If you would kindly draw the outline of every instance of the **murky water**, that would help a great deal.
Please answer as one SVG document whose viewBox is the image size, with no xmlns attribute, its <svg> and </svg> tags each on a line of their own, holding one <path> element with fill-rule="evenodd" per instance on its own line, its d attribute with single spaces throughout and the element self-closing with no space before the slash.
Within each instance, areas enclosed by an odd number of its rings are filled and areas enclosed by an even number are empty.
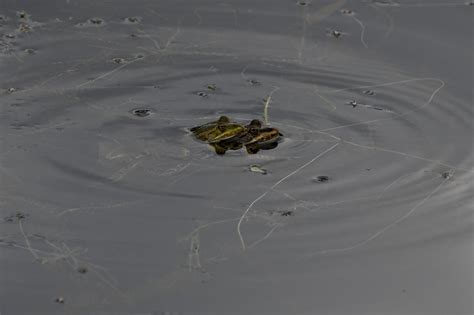
<svg viewBox="0 0 474 315">
<path fill-rule="evenodd" d="M 295 314 L 469 314 L 473 313 L 472 240 L 473 121 L 472 102 L 472 6 L 462 1 L 163 1 L 56 1 L 52 3 L 4 0 L 0 5 L 1 201 L 0 243 L 2 266 L 0 305 L 1 314 L 171 314 L 178 313 Z M 191 136 L 187 129 L 225 115 L 241 123 L 264 118 L 266 103 L 269 125 L 277 128 L 286 136 L 276 149 L 249 155 L 244 150 L 230 151 L 223 157 Z"/>
</svg>

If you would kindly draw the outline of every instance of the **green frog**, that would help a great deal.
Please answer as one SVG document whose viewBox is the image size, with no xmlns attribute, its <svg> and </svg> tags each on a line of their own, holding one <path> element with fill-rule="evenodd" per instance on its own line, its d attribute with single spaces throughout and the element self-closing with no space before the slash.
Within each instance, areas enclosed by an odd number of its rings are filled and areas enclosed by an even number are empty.
<svg viewBox="0 0 474 315">
<path fill-rule="evenodd" d="M 246 148 L 247 153 L 251 154 L 255 154 L 259 152 L 259 150 L 268 150 L 276 148 L 283 135 L 279 131 L 278 129 L 274 128 L 267 127 L 259 129 L 255 130 L 252 130 L 251 133 L 252 138 L 244 143 Z"/>
<path fill-rule="evenodd" d="M 216 137 L 223 132 L 225 128 L 224 126 L 231 123 L 230 119 L 226 116 L 221 116 L 218 120 L 211 122 L 198 126 L 191 128 L 190 130 L 196 137 L 198 139 L 202 141 L 208 141 Z"/>
<path fill-rule="evenodd" d="M 255 134 L 262 125 L 260 121 L 255 119 L 253 120 L 247 125 L 242 129 L 238 128 L 233 129 L 228 133 L 229 137 L 227 139 L 223 139 L 217 142 L 211 143 L 214 148 L 216 153 L 220 155 L 224 155 L 228 150 L 238 150 L 242 148 L 245 142 L 250 141 L 252 138 L 251 134 Z"/>
</svg>

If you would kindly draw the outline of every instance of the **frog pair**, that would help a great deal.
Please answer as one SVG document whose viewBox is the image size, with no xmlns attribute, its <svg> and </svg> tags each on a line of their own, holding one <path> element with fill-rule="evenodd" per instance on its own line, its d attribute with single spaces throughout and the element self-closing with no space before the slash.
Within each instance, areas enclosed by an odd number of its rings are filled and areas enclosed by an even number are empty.
<svg viewBox="0 0 474 315">
<path fill-rule="evenodd" d="M 269 150 L 277 147 L 280 139 L 283 135 L 276 128 L 262 127 L 262 123 L 258 119 L 253 120 L 247 125 L 243 126 L 230 120 L 227 116 L 221 116 L 218 120 L 199 126 L 189 129 L 196 137 L 196 138 L 209 144 L 214 148 L 216 153 L 223 156 L 229 150 L 238 150 L 245 147 L 249 154 L 255 154 L 260 150 Z"/>
</svg>

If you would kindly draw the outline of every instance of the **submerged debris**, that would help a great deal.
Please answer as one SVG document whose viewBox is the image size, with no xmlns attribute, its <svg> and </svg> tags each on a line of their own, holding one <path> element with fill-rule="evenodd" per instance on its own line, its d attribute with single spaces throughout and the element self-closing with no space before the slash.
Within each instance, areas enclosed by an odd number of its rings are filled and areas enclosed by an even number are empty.
<svg viewBox="0 0 474 315">
<path fill-rule="evenodd" d="M 283 135 L 275 128 L 262 128 L 262 123 L 258 120 L 252 120 L 249 124 L 244 126 L 240 124 L 233 122 L 226 116 L 221 116 L 218 120 L 194 127 L 190 129 L 197 139 L 205 142 L 211 145 L 215 150 L 218 155 L 224 155 L 229 150 L 238 150 L 245 146 L 248 154 L 254 154 L 261 150 L 267 150 L 276 148 L 280 140 Z"/>
</svg>

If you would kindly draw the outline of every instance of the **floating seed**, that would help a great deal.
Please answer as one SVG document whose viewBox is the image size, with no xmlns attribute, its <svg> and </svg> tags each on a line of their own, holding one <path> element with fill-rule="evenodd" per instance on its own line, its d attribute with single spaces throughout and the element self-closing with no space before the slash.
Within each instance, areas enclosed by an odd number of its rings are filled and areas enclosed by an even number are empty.
<svg viewBox="0 0 474 315">
<path fill-rule="evenodd" d="M 338 38 L 343 35 L 342 34 L 341 32 L 337 30 L 333 30 L 331 33 L 333 37 Z"/>
<path fill-rule="evenodd" d="M 31 31 L 32 29 L 30 25 L 26 24 L 21 24 L 18 30 L 19 32 L 26 33 Z"/>
<path fill-rule="evenodd" d="M 87 21 L 90 23 L 96 25 L 100 25 L 104 23 L 104 20 L 100 18 L 91 18 Z"/>
<path fill-rule="evenodd" d="M 449 179 L 454 175 L 450 172 L 443 172 L 441 175 L 442 177 L 446 179 Z"/>
<path fill-rule="evenodd" d="M 249 168 L 250 171 L 255 173 L 259 173 L 263 175 L 266 175 L 267 174 L 267 170 L 262 168 L 260 167 L 262 166 L 256 165 L 251 165 Z"/>
<path fill-rule="evenodd" d="M 328 181 L 329 181 L 329 177 L 324 175 L 320 175 L 321 176 L 317 176 L 315 179 L 316 182 L 324 183 Z"/>
<path fill-rule="evenodd" d="M 121 58 L 114 58 L 111 60 L 115 63 L 120 64 L 125 62 L 125 59 Z"/>
<path fill-rule="evenodd" d="M 208 86 L 207 84 L 207 89 L 212 91 L 216 91 L 217 90 L 217 86 L 214 84 L 209 84 Z"/>
<path fill-rule="evenodd" d="M 83 274 L 87 273 L 88 271 L 89 270 L 85 267 L 80 267 L 77 269 L 78 273 Z"/>
<path fill-rule="evenodd" d="M 341 12 L 341 14 L 346 15 L 354 15 L 354 12 L 351 10 L 347 9 L 343 9 L 339 12 Z"/>
<path fill-rule="evenodd" d="M 258 80 L 254 79 L 251 79 L 247 81 L 250 85 L 256 86 L 261 84 Z"/>
<path fill-rule="evenodd" d="M 8 222 L 11 223 L 20 221 L 26 219 L 28 216 L 28 214 L 23 213 L 19 212 L 15 214 L 3 218 L 4 222 Z"/>
<path fill-rule="evenodd" d="M 124 20 L 124 22 L 134 24 L 141 22 L 141 18 L 139 17 L 126 17 Z"/>
<path fill-rule="evenodd" d="M 354 108 L 358 105 L 357 101 L 353 100 L 348 103 L 348 104 L 352 106 Z"/>
<path fill-rule="evenodd" d="M 136 108 L 131 111 L 132 114 L 136 116 L 141 118 L 146 117 L 150 115 L 151 115 L 152 111 L 151 109 L 143 108 Z"/>
<path fill-rule="evenodd" d="M 24 11 L 18 11 L 16 14 L 18 18 L 22 19 L 26 19 L 28 16 L 28 14 Z"/>
<path fill-rule="evenodd" d="M 366 90 L 362 92 L 364 93 L 363 94 L 371 96 L 374 96 L 376 93 L 372 90 Z"/>
</svg>

